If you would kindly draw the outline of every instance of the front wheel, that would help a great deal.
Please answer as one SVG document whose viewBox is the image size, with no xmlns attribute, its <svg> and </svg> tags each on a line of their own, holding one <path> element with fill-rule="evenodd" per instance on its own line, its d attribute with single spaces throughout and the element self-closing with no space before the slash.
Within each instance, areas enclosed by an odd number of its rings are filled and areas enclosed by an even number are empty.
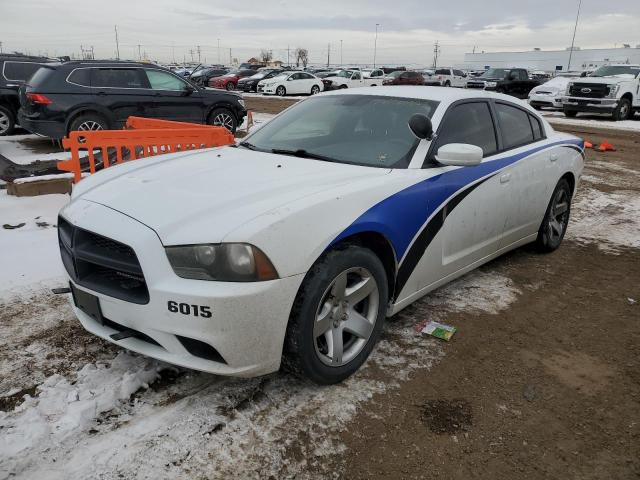
<svg viewBox="0 0 640 480">
<path fill-rule="evenodd" d="M 351 245 L 331 251 L 309 271 L 298 293 L 292 309 L 287 330 L 283 360 L 286 368 L 319 384 L 334 384 L 342 381 L 357 371 L 369 356 L 380 336 L 386 314 L 388 290 L 385 270 L 379 258 L 369 249 Z"/>
<path fill-rule="evenodd" d="M 231 91 L 235 90 L 235 86 L 233 82 L 228 82 L 225 87 L 227 91 Z"/>
<path fill-rule="evenodd" d="M 624 98 L 619 101 L 618 105 L 614 111 L 613 110 L 612 119 L 615 121 L 621 121 L 626 120 L 630 118 L 632 113 L 632 106 L 631 102 L 626 98 Z"/>
<path fill-rule="evenodd" d="M 451 87 L 451 83 L 448 81 L 446 81 L 444 85 L 446 87 Z"/>
<path fill-rule="evenodd" d="M 283 86 L 278 86 L 276 90 L 276 94 L 283 97 L 286 96 L 286 88 Z"/>
<path fill-rule="evenodd" d="M 566 232 L 570 216 L 571 202 L 571 190 L 568 181 L 563 178 L 557 184 L 550 201 L 536 239 L 536 245 L 539 250 L 543 252 L 551 252 L 557 249 L 560 245 Z"/>
<path fill-rule="evenodd" d="M 311 89 L 311 95 L 315 95 L 319 93 L 320 93 L 320 87 L 318 85 L 314 85 Z"/>
<path fill-rule="evenodd" d="M 208 123 L 211 125 L 224 127 L 231 132 L 235 133 L 237 126 L 237 120 L 234 114 L 229 110 L 225 108 L 217 108 L 212 111 L 209 117 Z"/>
<path fill-rule="evenodd" d="M 15 116 L 12 111 L 8 108 L 0 105 L 0 136 L 4 136 L 12 134 L 15 128 Z"/>
<path fill-rule="evenodd" d="M 577 111 L 573 110 L 563 109 L 563 112 L 566 117 L 571 118 L 575 118 L 577 115 Z"/>
</svg>

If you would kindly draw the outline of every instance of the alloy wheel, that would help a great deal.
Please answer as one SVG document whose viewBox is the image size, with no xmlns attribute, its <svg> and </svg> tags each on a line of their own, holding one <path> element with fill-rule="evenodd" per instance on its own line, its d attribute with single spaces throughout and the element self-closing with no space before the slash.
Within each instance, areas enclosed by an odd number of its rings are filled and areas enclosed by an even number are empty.
<svg viewBox="0 0 640 480">
<path fill-rule="evenodd" d="M 0 134 L 4 134 L 9 130 L 10 124 L 10 120 L 7 114 L 1 111 L 0 112 Z"/>
<path fill-rule="evenodd" d="M 321 361 L 328 366 L 337 367 L 345 365 L 351 361 L 360 353 L 367 343 L 375 327 L 379 307 L 380 297 L 379 291 L 375 278 L 366 268 L 356 267 L 345 270 L 336 276 L 324 293 L 316 312 L 313 332 L 315 351 Z"/>
<path fill-rule="evenodd" d="M 215 116 L 213 121 L 213 125 L 217 126 L 221 126 L 225 127 L 228 131 L 233 131 L 234 123 L 233 119 L 230 114 L 226 113 L 220 113 Z"/>
<path fill-rule="evenodd" d="M 77 129 L 79 131 L 94 131 L 103 130 L 103 128 L 101 124 L 97 122 L 90 120 L 89 120 L 80 124 Z"/>
<path fill-rule="evenodd" d="M 567 192 L 565 189 L 559 189 L 555 196 L 549 212 L 547 229 L 549 238 L 553 244 L 557 243 L 561 240 L 567 226 L 569 218 L 569 200 Z"/>
<path fill-rule="evenodd" d="M 619 113 L 619 117 L 621 120 L 625 120 L 629 117 L 630 107 L 628 103 L 624 103 L 621 107 Z"/>
</svg>

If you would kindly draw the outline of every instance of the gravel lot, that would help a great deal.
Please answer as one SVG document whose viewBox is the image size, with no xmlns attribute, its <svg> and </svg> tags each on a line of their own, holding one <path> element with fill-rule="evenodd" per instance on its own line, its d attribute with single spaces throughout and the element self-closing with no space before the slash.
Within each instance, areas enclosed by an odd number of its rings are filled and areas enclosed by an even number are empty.
<svg viewBox="0 0 640 480">
<path fill-rule="evenodd" d="M 41 290 L 26 290 L 0 301 L 0 419 L 0 478 L 352 478 L 627 479 L 640 475 L 640 134 L 567 125 L 564 129 L 596 142 L 606 138 L 618 148 L 616 152 L 587 151 L 586 172 L 573 208 L 571 225 L 563 246 L 552 255 L 540 255 L 527 248 L 517 250 L 431 294 L 389 321 L 383 339 L 363 370 L 340 386 L 316 387 L 280 373 L 253 380 L 228 379 L 183 370 L 127 353 L 86 333 L 74 318 L 65 300 Z M 418 336 L 414 326 L 428 319 L 439 319 L 459 328 L 450 344 Z M 291 100 L 247 98 L 248 107 L 255 112 L 274 113 L 291 104 Z"/>
</svg>

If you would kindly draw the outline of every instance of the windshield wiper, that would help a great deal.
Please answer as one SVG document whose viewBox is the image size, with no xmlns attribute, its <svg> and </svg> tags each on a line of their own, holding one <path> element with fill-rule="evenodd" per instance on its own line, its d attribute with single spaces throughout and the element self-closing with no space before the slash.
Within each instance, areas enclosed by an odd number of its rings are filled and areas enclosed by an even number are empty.
<svg viewBox="0 0 640 480">
<path fill-rule="evenodd" d="M 337 163 L 338 161 L 336 159 L 322 155 L 309 152 L 303 149 L 290 150 L 284 149 L 272 149 L 271 152 L 275 154 L 289 155 L 298 157 L 302 158 L 315 159 L 324 161 Z"/>
<path fill-rule="evenodd" d="M 250 150 L 251 150 L 255 151 L 259 149 L 254 145 L 246 141 L 242 141 L 244 142 L 240 142 L 239 145 Z"/>
</svg>

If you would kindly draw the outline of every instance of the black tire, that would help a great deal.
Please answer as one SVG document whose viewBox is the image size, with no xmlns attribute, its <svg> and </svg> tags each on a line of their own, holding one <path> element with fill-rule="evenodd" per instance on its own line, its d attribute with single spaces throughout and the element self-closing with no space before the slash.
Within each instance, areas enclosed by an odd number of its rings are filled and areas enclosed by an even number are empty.
<svg viewBox="0 0 640 480">
<path fill-rule="evenodd" d="M 568 181 L 563 178 L 558 183 L 555 188 L 545 212 L 545 216 L 539 229 L 538 236 L 535 243 L 538 250 L 545 253 L 549 253 L 555 251 L 561 244 L 567 229 L 570 216 L 572 193 Z M 562 204 L 565 204 L 565 209 L 559 208 Z M 559 227 L 562 231 L 558 232 Z"/>
<path fill-rule="evenodd" d="M 574 110 L 564 109 L 563 108 L 563 112 L 565 116 L 569 118 L 573 118 L 576 117 L 578 112 Z"/>
<path fill-rule="evenodd" d="M 451 87 L 451 82 L 447 80 L 446 82 L 445 80 L 444 87 Z"/>
<path fill-rule="evenodd" d="M 381 334 L 386 313 L 388 298 L 388 290 L 386 273 L 381 261 L 371 250 L 353 245 L 347 245 L 331 251 L 315 264 L 307 274 L 298 293 L 291 312 L 284 345 L 283 366 L 295 374 L 309 379 L 319 384 L 327 385 L 341 382 L 357 371 L 371 353 Z M 368 339 L 359 339 L 354 335 L 342 330 L 339 334 L 347 356 L 349 352 L 349 348 L 353 348 L 351 360 L 336 366 L 327 365 L 329 349 L 325 355 L 318 346 L 324 341 L 326 333 L 333 334 L 337 327 L 344 328 L 349 322 L 345 320 L 334 319 L 331 330 L 316 338 L 314 330 L 318 313 L 322 307 L 343 304 L 338 302 L 331 304 L 332 293 L 327 290 L 339 276 L 349 269 L 357 269 L 370 275 L 369 279 L 374 279 L 378 294 L 377 309 L 375 302 L 367 298 L 353 307 L 376 312 Z M 360 342 L 360 346 L 355 350 L 355 343 L 348 342 Z M 357 279 L 359 273 L 353 273 Z M 330 311 L 335 312 L 332 307 Z"/>
<path fill-rule="evenodd" d="M 226 128 L 231 132 L 235 134 L 238 124 L 237 118 L 232 111 L 224 107 L 220 107 L 213 110 L 210 114 L 208 118 L 208 125 L 222 126 Z"/>
<path fill-rule="evenodd" d="M 320 87 L 318 85 L 314 85 L 311 89 L 310 95 L 315 95 L 319 93 L 320 93 Z"/>
<path fill-rule="evenodd" d="M 227 91 L 231 91 L 235 90 L 235 85 L 231 81 L 226 84 L 225 88 Z"/>
<path fill-rule="evenodd" d="M 276 95 L 283 97 L 286 96 L 286 89 L 285 87 L 281 85 L 282 86 L 278 86 L 276 90 Z"/>
<path fill-rule="evenodd" d="M 632 117 L 633 113 L 632 104 L 630 100 L 626 98 L 622 98 L 619 102 L 618 105 L 612 114 L 612 119 L 615 121 L 621 121 L 626 120 Z"/>
<path fill-rule="evenodd" d="M 0 136 L 5 136 L 10 135 L 14 132 L 16 119 L 15 114 L 12 110 L 4 106 L 0 105 Z"/>
<path fill-rule="evenodd" d="M 346 85 L 342 85 L 338 88 L 341 89 L 346 89 L 349 87 Z"/>
<path fill-rule="evenodd" d="M 80 130 L 94 131 L 103 130 L 108 130 L 110 127 L 108 120 L 102 115 L 91 111 L 90 113 L 82 114 L 77 117 L 70 123 L 68 132 Z"/>
<path fill-rule="evenodd" d="M 539 111 L 543 109 L 542 108 L 540 105 L 532 105 L 534 109 Z"/>
</svg>

